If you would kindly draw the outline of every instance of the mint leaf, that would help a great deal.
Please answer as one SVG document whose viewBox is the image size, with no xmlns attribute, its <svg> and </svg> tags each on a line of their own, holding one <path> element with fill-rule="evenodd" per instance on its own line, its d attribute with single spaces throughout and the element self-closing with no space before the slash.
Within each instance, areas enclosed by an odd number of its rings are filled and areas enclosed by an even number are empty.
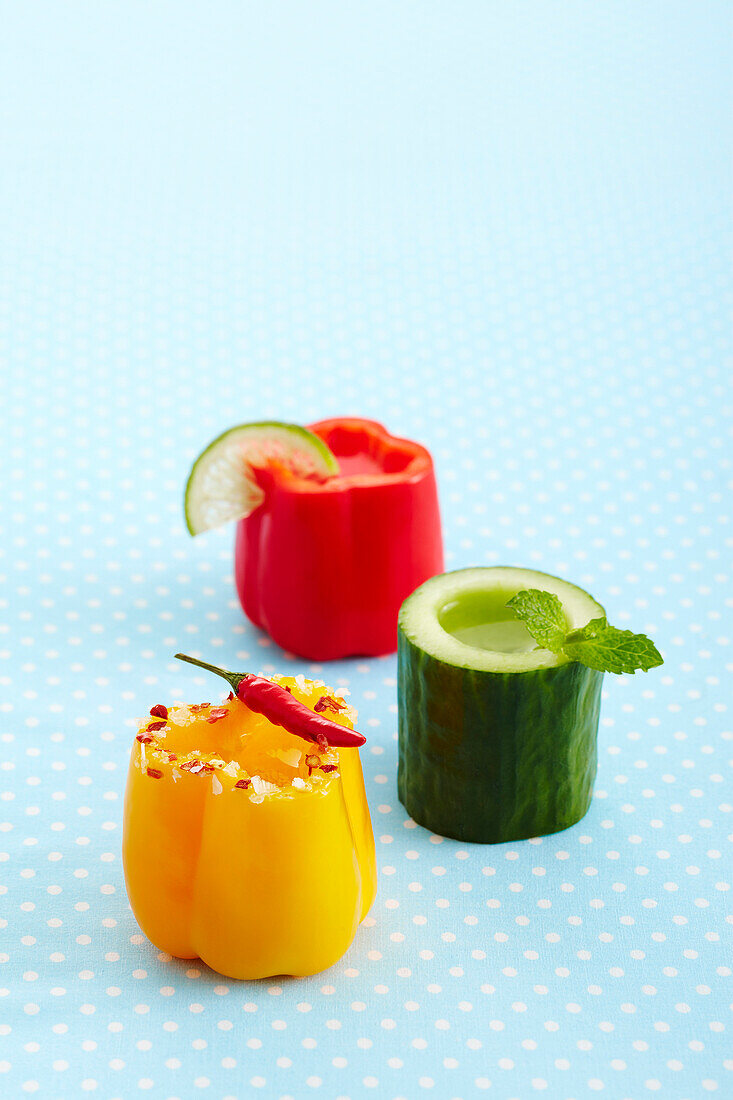
<svg viewBox="0 0 733 1100">
<path fill-rule="evenodd" d="M 518 592 L 507 604 L 525 624 L 529 632 L 540 647 L 559 653 L 562 649 L 567 632 L 567 626 L 560 600 L 556 595 L 542 590 L 532 589 Z"/>
<path fill-rule="evenodd" d="M 605 617 L 596 618 L 581 628 L 568 632 L 561 602 L 556 595 L 542 590 L 532 589 L 518 592 L 507 604 L 525 624 L 529 632 L 541 648 L 548 649 L 555 653 L 563 653 L 570 658 L 600 672 L 633 673 L 638 670 L 646 671 L 663 663 L 663 659 L 653 642 L 645 635 L 619 629 L 609 625 Z"/>
<path fill-rule="evenodd" d="M 595 628 L 583 638 L 584 630 L 573 632 L 563 646 L 563 652 L 569 657 L 597 670 L 618 673 L 633 673 L 638 670 L 646 671 L 663 663 L 662 658 L 653 642 L 646 635 L 634 633 L 628 630 L 621 630 L 608 625 L 599 628 L 594 625 L 604 620 L 595 620 L 589 626 Z"/>
</svg>

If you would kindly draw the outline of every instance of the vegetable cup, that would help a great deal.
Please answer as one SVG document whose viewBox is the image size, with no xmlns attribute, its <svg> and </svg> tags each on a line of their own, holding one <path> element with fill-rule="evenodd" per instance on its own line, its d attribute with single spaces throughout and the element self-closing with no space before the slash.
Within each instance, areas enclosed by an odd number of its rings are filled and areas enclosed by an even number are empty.
<svg viewBox="0 0 733 1100">
<path fill-rule="evenodd" d="M 465 841 L 492 843 L 522 839 L 563 830 L 583 818 L 590 804 L 597 762 L 597 735 L 603 672 L 540 646 L 507 604 L 521 589 L 541 589 L 558 598 L 559 619 L 568 632 L 604 617 L 604 610 L 590 595 L 569 583 L 538 572 L 509 568 L 472 568 L 431 578 L 404 602 L 399 618 L 398 674 L 399 678 L 399 798 L 415 821 L 434 832 Z"/>
<path fill-rule="evenodd" d="M 235 581 L 244 613 L 286 650 L 315 661 L 389 653 L 396 649 L 398 610 L 403 599 L 427 578 L 443 568 L 442 538 L 433 463 L 429 452 L 419 444 L 390 435 L 380 424 L 370 420 L 342 418 L 319 422 L 310 428 L 277 422 L 246 423 L 228 430 L 214 440 L 196 459 L 187 482 L 184 505 L 187 528 L 193 536 L 233 520 L 238 520 L 235 550 Z"/>
<path fill-rule="evenodd" d="M 142 930 L 158 948 L 180 958 L 200 958 L 213 969 L 232 978 L 259 978 L 282 974 L 306 976 L 330 967 L 345 953 L 375 897 L 376 881 L 374 842 L 357 746 L 364 739 L 352 731 L 356 713 L 340 696 L 320 683 L 297 677 L 236 677 L 226 674 L 238 692 L 221 705 L 156 706 L 142 723 L 132 749 L 124 807 L 123 863 L 130 903 Z"/>
<path fill-rule="evenodd" d="M 235 577 L 240 600 L 246 615 L 286 650 L 315 661 L 384 654 L 396 649 L 398 612 L 404 598 L 427 578 L 443 569 L 442 537 L 433 462 L 429 452 L 419 444 L 390 435 L 380 424 L 369 420 L 342 418 L 312 424 L 309 430 L 325 443 L 338 462 L 339 473 L 319 481 L 295 474 L 287 466 L 268 463 L 255 471 L 264 502 L 238 524 L 235 553 Z"/>
</svg>

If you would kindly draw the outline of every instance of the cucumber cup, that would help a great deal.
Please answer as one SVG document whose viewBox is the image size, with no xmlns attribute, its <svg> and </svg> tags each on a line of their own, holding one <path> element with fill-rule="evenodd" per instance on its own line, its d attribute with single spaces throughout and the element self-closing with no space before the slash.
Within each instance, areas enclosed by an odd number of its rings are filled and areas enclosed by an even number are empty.
<svg viewBox="0 0 733 1100">
<path fill-rule="evenodd" d="M 426 581 L 402 604 L 398 628 L 399 740 L 398 788 L 400 800 L 415 821 L 436 833 L 468 842 L 493 843 L 523 839 L 563 830 L 581 820 L 590 805 L 597 761 L 597 734 L 603 673 L 539 646 L 506 603 L 521 590 L 540 589 L 558 596 L 568 631 L 579 629 L 606 612 L 588 593 L 560 579 L 536 571 L 504 567 L 478 567 L 443 574 Z"/>
</svg>

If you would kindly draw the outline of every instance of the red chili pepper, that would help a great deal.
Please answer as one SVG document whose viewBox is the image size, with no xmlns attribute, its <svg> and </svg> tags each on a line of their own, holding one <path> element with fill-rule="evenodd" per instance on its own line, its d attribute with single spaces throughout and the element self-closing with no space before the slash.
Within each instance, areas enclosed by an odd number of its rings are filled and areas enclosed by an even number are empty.
<svg viewBox="0 0 733 1100">
<path fill-rule="evenodd" d="M 359 747 L 365 743 L 365 737 L 358 733 L 315 713 L 299 701 L 285 688 L 265 678 L 250 674 L 237 674 L 186 655 L 178 653 L 177 658 L 212 672 L 222 677 L 232 686 L 238 697 L 250 710 L 263 715 L 269 720 L 295 735 L 317 744 L 339 747 Z"/>
<path fill-rule="evenodd" d="M 236 526 L 235 573 L 238 592 L 245 614 L 287 651 L 317 661 L 388 653 L 396 649 L 398 611 L 404 599 L 425 580 L 443 570 L 442 536 L 433 463 L 430 453 L 418 443 L 390 435 L 382 425 L 370 420 L 340 417 L 308 426 L 328 445 L 340 463 L 340 473 L 321 482 L 301 477 L 274 462 L 254 471 L 264 495 L 264 502 Z"/>
</svg>

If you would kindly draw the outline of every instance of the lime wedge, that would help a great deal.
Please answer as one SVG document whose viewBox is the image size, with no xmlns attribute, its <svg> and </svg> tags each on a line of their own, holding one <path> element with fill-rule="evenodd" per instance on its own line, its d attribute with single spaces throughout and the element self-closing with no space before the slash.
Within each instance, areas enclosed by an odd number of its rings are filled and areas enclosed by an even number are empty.
<svg viewBox="0 0 733 1100">
<path fill-rule="evenodd" d="M 195 460 L 185 490 L 184 510 L 188 530 L 193 536 L 251 514 L 263 501 L 264 495 L 254 476 L 254 468 L 264 466 L 273 461 L 286 466 L 299 476 L 321 479 L 338 474 L 339 466 L 335 456 L 320 438 L 301 426 L 277 422 L 256 422 L 233 427 L 216 438 Z"/>
</svg>

